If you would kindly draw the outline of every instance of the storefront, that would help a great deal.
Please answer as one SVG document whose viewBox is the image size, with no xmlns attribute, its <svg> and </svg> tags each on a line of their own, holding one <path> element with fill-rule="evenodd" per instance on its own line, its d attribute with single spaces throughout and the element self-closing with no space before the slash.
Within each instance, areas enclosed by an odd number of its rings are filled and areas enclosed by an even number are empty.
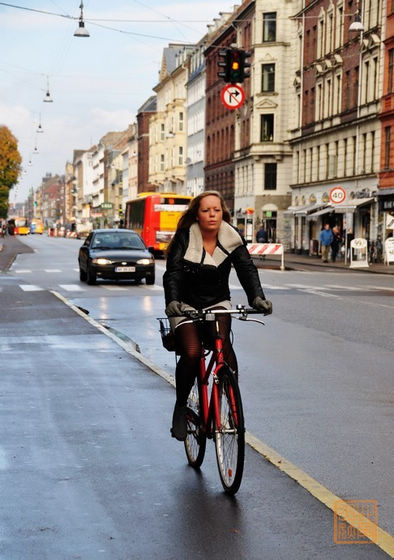
<svg viewBox="0 0 394 560">
<path fill-rule="evenodd" d="M 378 194 L 380 219 L 379 226 L 379 231 L 382 241 L 390 237 L 394 236 L 394 188 L 386 188 L 384 189 L 380 189 Z"/>
<path fill-rule="evenodd" d="M 344 241 L 348 233 L 368 240 L 376 239 L 378 226 L 378 212 L 376 192 L 367 187 L 355 189 L 353 184 L 345 187 L 336 185 L 331 186 L 325 185 L 324 190 L 320 187 L 305 187 L 292 194 L 293 205 L 289 207 L 287 212 L 292 218 L 292 248 L 294 252 L 318 255 L 320 250 L 320 233 L 326 223 L 332 228 L 337 225 Z M 338 200 L 334 195 L 334 191 L 342 191 L 342 199 Z"/>
</svg>

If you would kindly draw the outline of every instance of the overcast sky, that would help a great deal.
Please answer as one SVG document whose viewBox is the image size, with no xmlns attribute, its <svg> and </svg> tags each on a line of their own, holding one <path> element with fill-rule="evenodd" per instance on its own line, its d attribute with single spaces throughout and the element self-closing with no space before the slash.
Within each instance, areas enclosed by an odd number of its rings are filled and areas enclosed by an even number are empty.
<svg viewBox="0 0 394 560">
<path fill-rule="evenodd" d="M 47 172 L 63 174 L 66 161 L 72 161 L 73 149 L 87 149 L 109 131 L 122 130 L 135 120 L 136 111 L 153 92 L 152 88 L 157 84 L 162 50 L 170 42 L 196 43 L 206 32 L 206 26 L 221 12 L 231 11 L 233 4 L 224 0 L 177 0 L 84 0 L 85 27 L 90 33 L 90 38 L 75 38 L 73 34 L 78 24 L 79 11 L 80 0 L 16 0 L 11 4 L 29 9 L 12 8 L 0 3 L 0 124 L 8 126 L 18 139 L 24 170 L 19 183 L 11 192 L 10 202 L 23 201 L 32 186 L 35 190 Z M 53 103 L 43 103 L 48 87 Z M 44 133 L 36 133 L 40 121 Z M 60 15 L 52 15 L 29 10 L 37 10 Z M 33 153 L 36 146 L 39 154 Z"/>
</svg>

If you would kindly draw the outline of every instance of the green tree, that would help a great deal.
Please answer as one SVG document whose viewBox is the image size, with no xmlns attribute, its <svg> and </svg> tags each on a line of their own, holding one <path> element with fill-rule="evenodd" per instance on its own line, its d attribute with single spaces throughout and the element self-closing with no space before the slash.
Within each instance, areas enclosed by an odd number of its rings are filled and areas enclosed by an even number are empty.
<svg viewBox="0 0 394 560">
<path fill-rule="evenodd" d="M 7 218 L 9 199 L 9 190 L 17 183 L 19 175 L 21 171 L 21 163 L 22 159 L 18 150 L 18 143 L 16 138 L 6 126 L 0 126 L 0 218 Z"/>
</svg>

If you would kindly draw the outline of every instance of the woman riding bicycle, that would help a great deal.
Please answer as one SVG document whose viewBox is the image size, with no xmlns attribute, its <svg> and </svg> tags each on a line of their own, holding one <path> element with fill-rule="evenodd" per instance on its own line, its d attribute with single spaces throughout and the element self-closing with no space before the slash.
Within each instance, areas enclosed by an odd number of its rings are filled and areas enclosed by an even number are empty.
<svg viewBox="0 0 394 560">
<path fill-rule="evenodd" d="M 195 323 L 178 324 L 186 320 L 181 314 L 187 310 L 212 308 L 219 309 L 231 309 L 229 285 L 229 274 L 233 264 L 250 306 L 266 314 L 272 313 L 272 303 L 266 300 L 260 282 L 258 272 L 247 250 L 245 240 L 230 223 L 230 214 L 220 193 L 213 191 L 205 191 L 193 199 L 179 221 L 176 233 L 168 248 L 166 271 L 163 278 L 167 315 L 175 332 L 177 351 L 180 356 L 176 369 L 176 399 L 171 430 L 172 436 L 181 441 L 185 440 L 187 434 L 186 407 L 187 399 L 199 369 L 201 342 L 201 336 L 210 337 L 214 334 L 205 331 L 201 333 L 201 327 Z M 223 352 L 225 361 L 233 371 L 237 373 L 237 360 L 230 340 L 231 322 L 231 315 L 220 315 L 218 318 L 220 335 L 223 339 Z"/>
</svg>

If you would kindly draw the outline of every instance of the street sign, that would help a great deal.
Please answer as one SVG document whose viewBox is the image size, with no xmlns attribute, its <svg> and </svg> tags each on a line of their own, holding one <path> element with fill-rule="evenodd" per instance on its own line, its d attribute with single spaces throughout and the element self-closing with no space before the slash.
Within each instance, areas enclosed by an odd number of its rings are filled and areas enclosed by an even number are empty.
<svg viewBox="0 0 394 560">
<path fill-rule="evenodd" d="M 344 202 L 346 198 L 346 192 L 344 188 L 339 186 L 336 186 L 330 190 L 329 197 L 331 202 L 337 204 Z"/>
<path fill-rule="evenodd" d="M 105 202 L 100 205 L 101 209 L 112 209 L 113 207 L 113 203 L 107 202 Z"/>
<path fill-rule="evenodd" d="M 221 100 L 224 106 L 229 109 L 233 110 L 237 109 L 242 106 L 245 100 L 245 93 L 242 87 L 238 85 L 232 84 L 228 84 L 222 89 L 221 94 Z"/>
</svg>

